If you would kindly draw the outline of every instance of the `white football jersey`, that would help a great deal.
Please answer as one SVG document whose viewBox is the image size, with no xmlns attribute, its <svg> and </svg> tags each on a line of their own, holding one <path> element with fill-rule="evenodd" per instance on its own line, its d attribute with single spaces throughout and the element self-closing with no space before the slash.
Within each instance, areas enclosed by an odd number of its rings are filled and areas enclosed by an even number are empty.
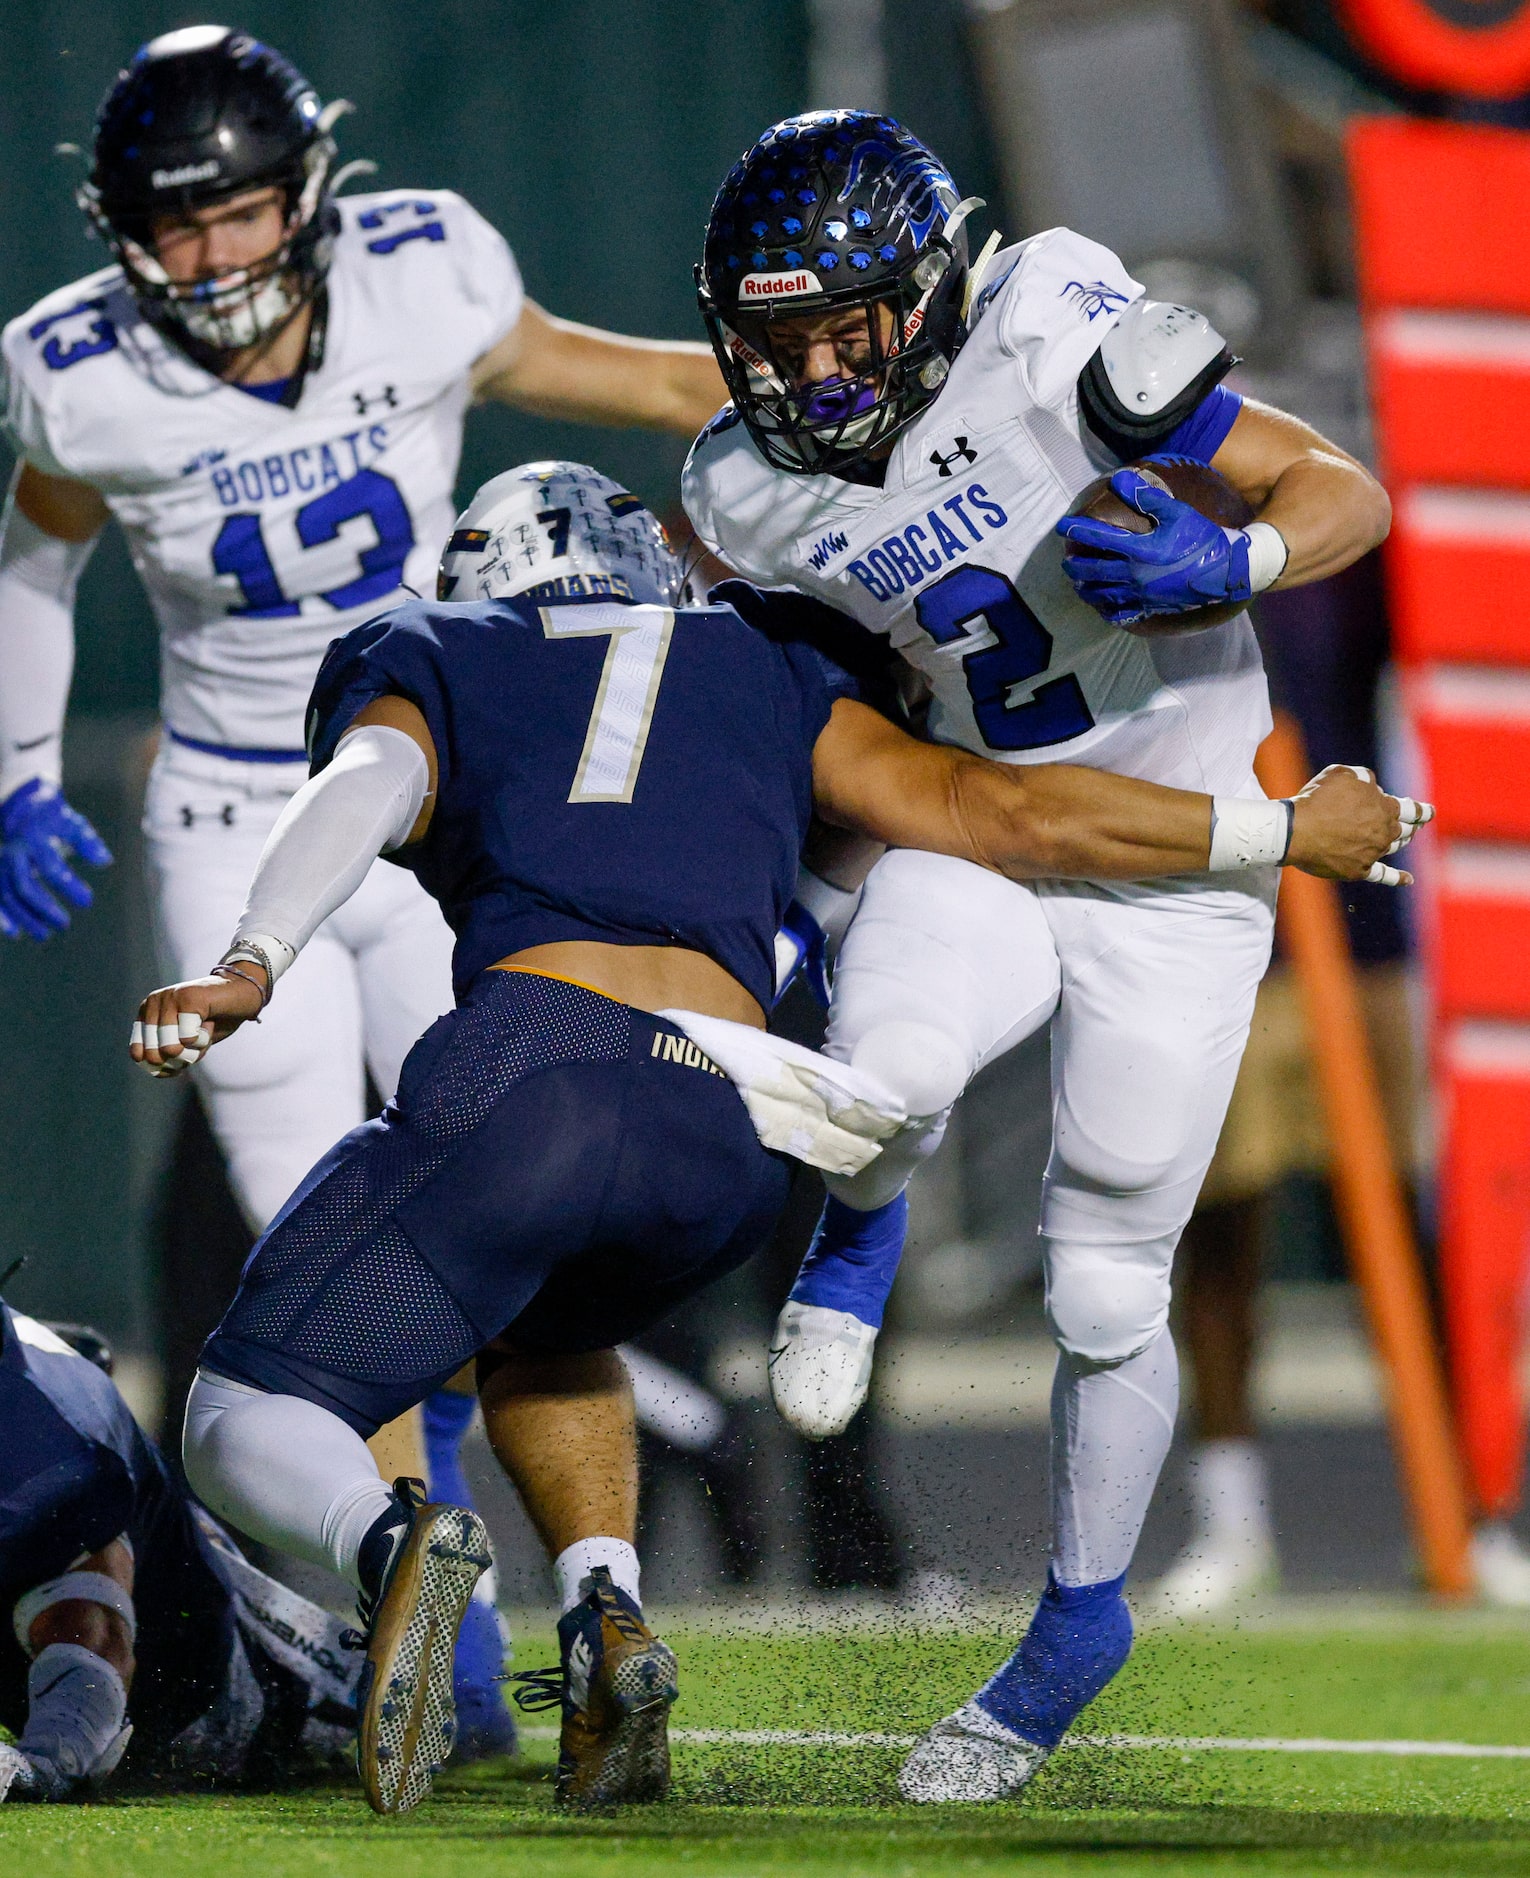
<svg viewBox="0 0 1530 1878">
<path fill-rule="evenodd" d="M 94 485 L 123 528 L 162 629 L 162 706 L 168 727 L 188 739 L 242 749 L 302 751 L 305 704 L 323 651 L 334 637 L 398 601 L 403 585 L 429 595 L 450 526 L 471 366 L 518 322 L 524 298 L 516 264 L 503 238 L 458 195 L 431 190 L 382 192 L 339 199 L 341 225 L 328 278 L 328 324 L 322 363 L 308 374 L 295 409 L 271 403 L 210 376 L 146 324 L 115 265 L 50 295 L 3 330 L 7 430 L 20 453 L 40 470 Z"/>
<path fill-rule="evenodd" d="M 1079 598 L 1060 566 L 1065 547 L 1052 529 L 1108 459 L 1091 460 L 1078 408 L 1078 374 L 1141 288 L 1110 251 L 1066 229 L 1054 229 L 1000 253 L 976 304 L 970 334 L 941 392 L 895 442 L 880 489 L 825 475 L 797 475 L 767 466 L 730 406 L 698 438 L 684 473 L 684 506 L 700 537 L 730 566 L 757 584 L 798 589 L 831 604 L 889 640 L 930 681 L 932 735 L 1007 762 L 1064 761 L 1213 793 L 1259 795 L 1252 755 L 1271 725 L 1260 652 L 1247 614 L 1212 632 L 1146 640 L 1110 624 Z"/>
</svg>

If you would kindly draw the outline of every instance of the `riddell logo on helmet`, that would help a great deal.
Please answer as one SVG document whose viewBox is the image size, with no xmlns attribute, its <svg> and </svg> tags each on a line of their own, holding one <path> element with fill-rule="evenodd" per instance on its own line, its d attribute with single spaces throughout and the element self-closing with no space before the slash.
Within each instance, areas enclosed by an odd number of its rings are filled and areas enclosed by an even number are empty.
<svg viewBox="0 0 1530 1878">
<path fill-rule="evenodd" d="M 183 186 L 213 179 L 220 174 L 221 164 L 218 159 L 212 158 L 199 163 L 185 165 L 171 170 L 157 169 L 151 173 L 151 184 L 156 190 Z"/>
<path fill-rule="evenodd" d="M 764 272 L 744 276 L 740 283 L 738 295 L 740 302 L 789 298 L 820 293 L 822 289 L 818 276 L 812 271 L 806 268 L 792 271 Z"/>
</svg>

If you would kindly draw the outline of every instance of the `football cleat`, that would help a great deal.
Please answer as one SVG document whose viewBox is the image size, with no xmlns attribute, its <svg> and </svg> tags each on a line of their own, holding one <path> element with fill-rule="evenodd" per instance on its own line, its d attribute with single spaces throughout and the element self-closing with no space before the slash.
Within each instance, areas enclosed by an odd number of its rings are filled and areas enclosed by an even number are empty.
<svg viewBox="0 0 1530 1878">
<path fill-rule="evenodd" d="M 8 1743 L 0 1743 L 0 1803 L 38 1803 L 61 1800 L 67 1797 L 69 1785 L 48 1764 L 39 1762 Z"/>
<path fill-rule="evenodd" d="M 668 1714 L 678 1692 L 674 1652 L 647 1628 L 637 1604 L 612 1581 L 607 1567 L 592 1570 L 588 1595 L 559 1621 L 560 1668 L 517 1674 L 516 1703 L 525 1711 L 561 1706 L 562 1721 L 555 1795 L 559 1804 L 583 1810 L 659 1800 L 669 1791 Z"/>
<path fill-rule="evenodd" d="M 916 1804 L 987 1803 L 1017 1794 L 1031 1781 L 1050 1756 L 1050 1749 L 1018 1737 L 985 1712 L 975 1698 L 934 1725 L 915 1746 L 899 1773 L 898 1784 L 902 1798 Z"/>
<path fill-rule="evenodd" d="M 865 1401 L 869 1388 L 877 1329 L 848 1312 L 789 1300 L 780 1313 L 769 1355 L 770 1388 L 776 1408 L 788 1425 L 806 1438 L 817 1441 L 843 1432 Z"/>
<path fill-rule="evenodd" d="M 1479 1596 L 1489 1605 L 1507 1609 L 1530 1609 L 1530 1555 L 1513 1531 L 1502 1522 L 1484 1522 L 1475 1528 L 1470 1543 L 1470 1560 Z"/>
<path fill-rule="evenodd" d="M 380 1814 L 407 1811 L 421 1803 L 454 1747 L 456 1731 L 453 1678 L 456 1635 L 478 1579 L 491 1562 L 487 1529 L 476 1513 L 459 1507 L 425 1503 L 422 1482 L 396 1481 L 397 1512 L 382 1517 L 363 1543 L 360 1568 L 365 1586 L 359 1608 L 366 1631 L 366 1656 L 357 1690 L 358 1721 L 357 1764 L 369 1804 Z"/>
<path fill-rule="evenodd" d="M 1193 1542 L 1151 1589 L 1145 1602 L 1155 1617 L 1186 1620 L 1208 1618 L 1225 1613 L 1278 1587 L 1279 1569 L 1273 1542 L 1262 1535 Z"/>
</svg>

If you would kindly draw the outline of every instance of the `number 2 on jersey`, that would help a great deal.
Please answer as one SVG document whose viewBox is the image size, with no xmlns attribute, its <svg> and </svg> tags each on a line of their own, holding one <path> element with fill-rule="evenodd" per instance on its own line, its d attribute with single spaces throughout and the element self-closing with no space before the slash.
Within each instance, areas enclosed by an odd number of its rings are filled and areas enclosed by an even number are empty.
<svg viewBox="0 0 1530 1878">
<path fill-rule="evenodd" d="M 1010 751 L 1027 750 L 1067 741 L 1088 731 L 1094 722 L 1077 679 L 1071 672 L 1038 686 L 1029 700 L 1015 705 L 1008 700 L 1012 687 L 1043 674 L 1052 659 L 1053 637 L 1005 576 L 982 566 L 960 566 L 916 596 L 915 613 L 919 624 L 937 645 L 947 645 L 971 636 L 973 622 L 987 626 L 999 643 L 967 654 L 962 663 L 977 726 L 989 749 Z"/>
<path fill-rule="evenodd" d="M 610 638 L 578 766 L 567 800 L 571 803 L 631 803 L 634 794 L 675 623 L 674 610 L 651 605 L 600 604 L 542 609 L 543 633 L 549 639 L 606 635 Z"/>
<path fill-rule="evenodd" d="M 396 482 L 375 469 L 366 469 L 301 506 L 293 520 L 301 547 L 309 550 L 336 539 L 343 524 L 363 517 L 371 522 L 377 541 L 359 552 L 360 573 L 356 578 L 321 593 L 320 597 L 339 610 L 386 598 L 398 589 L 414 537 L 409 511 Z M 214 543 L 212 555 L 214 572 L 236 578 L 244 604 L 230 607 L 229 613 L 261 617 L 296 616 L 301 606 L 283 592 L 262 530 L 262 518 L 256 512 L 226 516 Z"/>
</svg>

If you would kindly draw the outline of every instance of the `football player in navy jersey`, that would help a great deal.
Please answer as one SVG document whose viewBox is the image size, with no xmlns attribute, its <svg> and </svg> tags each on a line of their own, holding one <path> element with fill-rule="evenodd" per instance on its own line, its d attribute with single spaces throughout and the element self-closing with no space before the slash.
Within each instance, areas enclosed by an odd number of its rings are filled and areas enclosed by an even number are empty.
<svg viewBox="0 0 1530 1878">
<path fill-rule="evenodd" d="M 300 1766 L 322 1765 L 347 1744 L 354 1726 L 356 1667 L 336 1619 L 256 1570 L 186 1495 L 110 1380 L 110 1354 L 92 1333 L 42 1323 L 0 1306 L 0 1691 L 0 1721 L 15 1739 L 0 1745 L 0 1801 L 58 1801 L 117 1771 L 169 1781 L 284 1779 Z"/>
<path fill-rule="evenodd" d="M 630 1390 L 615 1348 L 764 1244 L 787 1195 L 786 1153 L 841 1174 L 868 1165 L 907 1117 L 875 1079 L 763 1032 L 775 978 L 775 942 L 812 812 L 881 841 L 959 854 L 1005 874 L 1158 874 L 1206 866 L 1210 799 L 1088 769 L 1002 767 L 961 749 L 919 744 L 859 698 L 859 682 L 815 640 L 857 657 L 843 620 L 820 604 L 731 584 L 695 607 L 656 520 L 627 492 L 579 465 L 534 464 L 494 479 L 458 521 L 441 568 L 439 602 L 404 604 L 335 642 L 321 668 L 307 724 L 314 774 L 276 822 L 230 946 L 209 976 L 154 992 L 141 1004 L 131 1054 L 157 1070 L 188 1065 L 261 1012 L 313 932 L 383 855 L 414 872 L 454 929 L 457 1006 L 415 1045 L 386 1114 L 341 1139 L 275 1217 L 204 1357 L 187 1409 L 187 1477 L 210 1507 L 259 1539 L 335 1569 L 358 1588 L 367 1641 L 359 1733 L 361 1771 L 372 1806 L 388 1813 L 418 1804 L 452 1744 L 451 1639 L 488 1554 L 478 1515 L 382 1479 L 364 1438 L 475 1356 L 489 1437 L 555 1562 L 562 1666 L 527 1678 L 523 1705 L 561 1704 L 560 1798 L 585 1805 L 656 1797 L 666 1786 L 675 1658 L 643 1623 L 634 1539 L 636 1468 Z M 1398 835 L 1397 805 L 1352 771 L 1333 771 L 1294 805 L 1301 864 L 1348 877 L 1364 872 Z"/>
<path fill-rule="evenodd" d="M 480 399 L 582 421 L 667 430 L 689 442 L 722 400 L 722 379 L 704 346 L 628 339 L 551 316 L 525 295 L 515 257 L 500 232 L 454 191 L 418 187 L 345 194 L 334 133 L 345 102 L 326 102 L 280 52 L 241 31 L 203 24 L 165 33 L 139 48 L 101 102 L 82 202 L 107 264 L 11 319 L 0 343 L 0 420 L 19 461 L 0 527 L 0 936 L 45 941 L 92 899 L 84 874 L 111 856 L 62 792 L 61 737 L 73 663 L 75 586 L 107 522 L 122 528 L 161 627 L 163 732 L 146 802 L 146 852 L 161 972 L 186 977 L 224 941 L 269 828 L 305 776 L 301 716 L 326 644 L 407 590 L 426 590 L 449 525 L 466 409 Z M 449 1005 L 449 932 L 408 873 L 381 866 L 315 939 L 281 1006 L 231 1064 L 215 1058 L 196 1080 L 242 1212 L 258 1233 L 324 1146 L 364 1118 L 367 1077 L 386 1096 L 416 1035 Z M 480 1740 L 504 1746 L 510 1726 L 494 1676 L 504 1654 L 488 1612 L 473 1621 Z M 466 1404 L 447 1395 L 427 1418 L 432 1474 L 453 1475 Z M 306 1051 L 303 1033 L 323 1019 L 331 1047 Z"/>
</svg>

